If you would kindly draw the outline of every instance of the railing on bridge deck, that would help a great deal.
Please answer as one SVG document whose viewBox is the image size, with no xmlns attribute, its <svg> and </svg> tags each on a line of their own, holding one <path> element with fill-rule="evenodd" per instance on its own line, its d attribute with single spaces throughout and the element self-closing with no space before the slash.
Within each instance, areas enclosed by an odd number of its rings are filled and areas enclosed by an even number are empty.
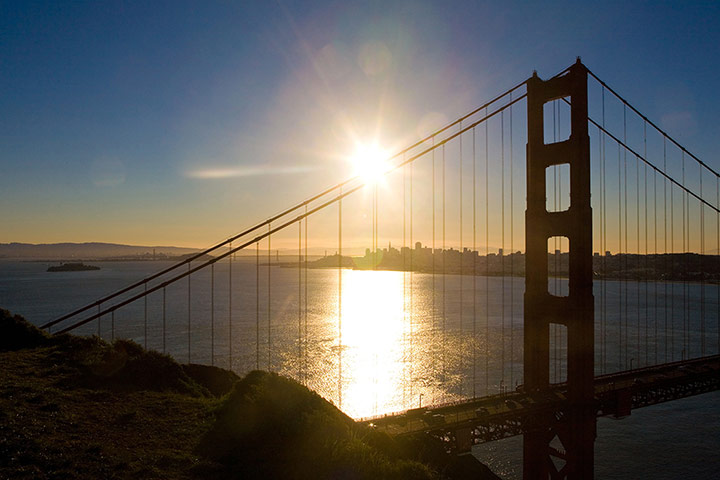
<svg viewBox="0 0 720 480">
<path fill-rule="evenodd" d="M 537 419 L 546 416 L 560 418 L 567 407 L 567 384 L 557 384 L 549 391 L 535 392 L 526 392 L 522 386 L 516 391 L 474 399 L 392 413 L 360 420 L 366 425 L 394 436 L 407 436 L 421 433 L 432 435 L 443 442 L 449 452 L 461 453 L 469 450 L 472 445 L 488 442 L 523 434 Z M 720 386 L 720 355 L 670 363 L 599 376 L 595 378 L 595 411 L 597 416 L 610 416 L 621 418 L 631 414 L 631 410 L 718 390 Z"/>
</svg>

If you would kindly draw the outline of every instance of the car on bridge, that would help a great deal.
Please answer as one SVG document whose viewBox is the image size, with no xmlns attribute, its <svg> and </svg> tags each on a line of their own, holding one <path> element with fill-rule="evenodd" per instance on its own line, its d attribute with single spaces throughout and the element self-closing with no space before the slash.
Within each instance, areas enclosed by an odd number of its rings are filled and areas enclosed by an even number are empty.
<svg viewBox="0 0 720 480">
<path fill-rule="evenodd" d="M 475 410 L 475 413 L 477 417 L 481 417 L 489 415 L 490 413 L 488 409 L 484 407 L 480 407 Z"/>
</svg>

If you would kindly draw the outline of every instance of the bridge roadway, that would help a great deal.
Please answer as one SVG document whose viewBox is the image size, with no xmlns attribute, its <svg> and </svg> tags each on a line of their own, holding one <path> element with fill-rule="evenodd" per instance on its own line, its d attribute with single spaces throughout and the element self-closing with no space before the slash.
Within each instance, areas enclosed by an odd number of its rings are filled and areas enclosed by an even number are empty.
<svg viewBox="0 0 720 480">
<path fill-rule="evenodd" d="M 521 385 L 516 391 L 441 405 L 412 409 L 399 413 L 361 420 L 364 424 L 393 436 L 413 435 L 423 433 L 432 435 L 444 442 L 449 451 L 461 452 L 470 450 L 471 445 L 522 434 L 524 426 L 532 425 L 534 418 L 546 418 L 550 415 L 559 420 L 564 416 L 567 407 L 566 384 L 554 384 L 549 390 L 541 392 L 525 392 Z M 718 390 L 720 386 L 720 355 L 705 357 L 599 376 L 595 377 L 595 407 L 598 416 L 612 416 L 619 418 L 629 415 L 633 409 Z"/>
</svg>

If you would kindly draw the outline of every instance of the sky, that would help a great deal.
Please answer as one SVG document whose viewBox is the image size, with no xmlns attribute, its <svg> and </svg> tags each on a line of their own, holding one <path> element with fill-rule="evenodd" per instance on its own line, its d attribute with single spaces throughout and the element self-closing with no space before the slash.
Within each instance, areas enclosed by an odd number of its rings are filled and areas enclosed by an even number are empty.
<svg viewBox="0 0 720 480">
<path fill-rule="evenodd" d="M 351 175 L 349 160 L 358 142 L 377 142 L 393 151 L 416 140 L 433 122 L 453 120 L 533 73 L 548 78 L 581 57 L 587 66 L 707 164 L 720 170 L 720 94 L 720 2 L 651 2 L 313 1 L 228 1 L 178 2 L 68 2 L 0 1 L 0 243 L 106 242 L 145 245 L 208 246 Z"/>
</svg>

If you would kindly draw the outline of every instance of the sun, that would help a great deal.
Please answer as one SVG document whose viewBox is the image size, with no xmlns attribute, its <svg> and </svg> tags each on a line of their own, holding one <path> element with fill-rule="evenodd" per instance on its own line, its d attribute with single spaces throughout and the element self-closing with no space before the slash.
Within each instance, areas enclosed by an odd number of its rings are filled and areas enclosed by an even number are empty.
<svg viewBox="0 0 720 480">
<path fill-rule="evenodd" d="M 387 151 L 382 148 L 376 143 L 370 144 L 358 144 L 355 151 L 349 158 L 351 164 L 353 168 L 353 175 L 359 177 L 365 184 L 373 184 L 379 182 L 391 168 L 391 166 L 388 160 L 389 155 Z"/>
</svg>

